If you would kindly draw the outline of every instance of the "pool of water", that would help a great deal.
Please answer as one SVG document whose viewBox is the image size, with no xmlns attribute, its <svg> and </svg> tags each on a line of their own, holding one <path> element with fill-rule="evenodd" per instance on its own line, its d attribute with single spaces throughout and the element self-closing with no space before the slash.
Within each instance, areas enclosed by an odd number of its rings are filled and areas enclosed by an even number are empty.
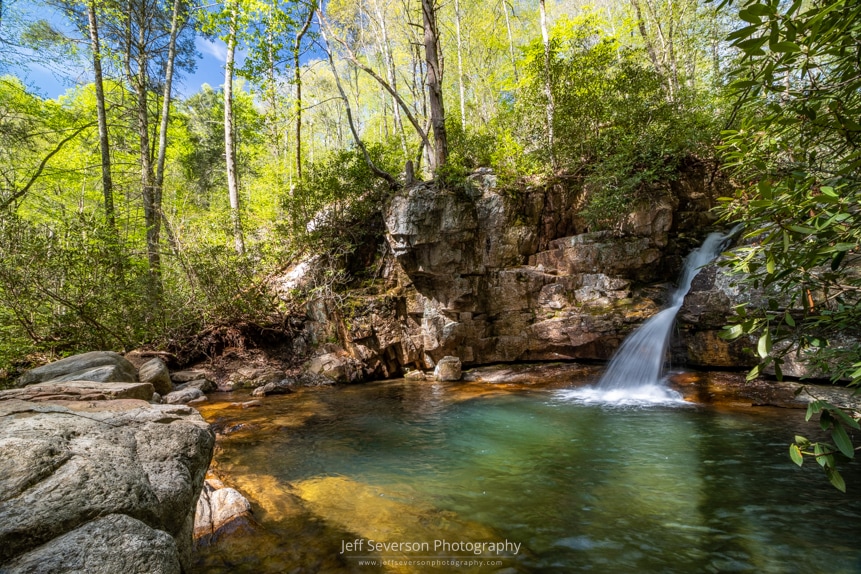
<svg viewBox="0 0 861 574">
<path fill-rule="evenodd" d="M 258 408 L 242 409 L 230 406 L 237 396 L 214 396 L 202 412 L 221 434 L 213 470 L 250 499 L 259 525 L 200 551 L 197 564 L 201 572 L 378 572 L 472 571 L 479 572 L 848 572 L 861 572 L 861 469 L 856 462 L 842 467 L 850 493 L 833 490 L 815 463 L 797 469 L 788 459 L 787 448 L 794 434 L 813 435 L 813 425 L 803 422 L 803 411 L 762 408 L 733 409 L 687 404 L 614 407 L 581 400 L 567 388 L 494 385 L 483 386 L 394 381 L 352 386 L 304 390 L 292 395 L 265 399 Z"/>
</svg>

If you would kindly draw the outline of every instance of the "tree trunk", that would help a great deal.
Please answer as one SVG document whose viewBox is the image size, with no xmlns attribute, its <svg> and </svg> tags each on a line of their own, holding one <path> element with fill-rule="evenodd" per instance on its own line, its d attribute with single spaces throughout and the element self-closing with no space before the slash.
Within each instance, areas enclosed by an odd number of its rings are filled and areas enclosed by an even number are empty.
<svg viewBox="0 0 861 574">
<path fill-rule="evenodd" d="M 464 131 L 466 130 L 465 107 L 465 97 L 464 80 L 462 56 L 462 44 L 460 20 L 459 0 L 455 0 L 454 4 L 455 8 L 455 20 L 457 51 L 458 73 L 459 97 L 461 121 L 461 126 Z"/>
<path fill-rule="evenodd" d="M 108 132 L 101 60 L 101 53 L 95 2 L 91 0 L 87 5 L 88 21 L 93 62 L 94 78 L 101 161 L 102 182 L 106 220 L 112 234 L 116 237 L 116 229 L 111 162 Z"/>
<path fill-rule="evenodd" d="M 295 101 L 296 129 L 296 176 L 299 182 L 302 178 L 302 139 L 301 135 L 302 127 L 302 83 L 300 61 L 300 55 L 301 41 L 309 28 L 316 8 L 316 2 L 312 2 L 308 9 L 308 15 L 302 27 L 296 36 L 293 48 L 296 96 Z"/>
<path fill-rule="evenodd" d="M 233 93 L 234 58 L 235 54 L 237 29 L 237 18 L 236 7 L 231 7 L 225 66 L 224 95 L 224 137 L 227 181 L 232 229 L 236 253 L 242 255 L 245 251 L 240 210 L 234 134 Z"/>
<path fill-rule="evenodd" d="M 149 63 L 144 49 L 146 28 L 140 25 L 138 37 L 138 50 L 136 61 L 138 68 L 135 80 L 138 132 L 140 148 L 142 196 L 146 234 L 146 248 L 150 279 L 150 295 L 156 300 L 160 299 L 161 289 L 161 276 L 159 243 L 160 217 L 156 202 L 155 179 L 150 147 L 147 67 Z"/>
<path fill-rule="evenodd" d="M 433 166 L 431 171 L 436 171 L 444 166 L 448 155 L 448 150 L 442 89 L 442 71 L 439 60 L 439 50 L 438 33 L 436 23 L 436 14 L 433 0 L 422 0 L 425 57 L 427 64 L 427 83 L 431 122 L 434 134 Z"/>
<path fill-rule="evenodd" d="M 513 70 L 515 85 L 519 82 L 513 38 L 512 30 L 506 0 L 502 0 L 502 8 L 505 19 L 508 39 L 509 51 L 509 55 L 511 59 Z"/>
<path fill-rule="evenodd" d="M 550 47 L 545 5 L 545 0 L 540 0 L 540 23 L 544 48 L 544 84 L 545 96 L 547 100 L 546 107 L 546 124 L 547 140 L 551 165 L 554 170 L 556 169 L 554 128 L 555 104 L 552 90 L 551 77 L 551 69 Z"/>
</svg>

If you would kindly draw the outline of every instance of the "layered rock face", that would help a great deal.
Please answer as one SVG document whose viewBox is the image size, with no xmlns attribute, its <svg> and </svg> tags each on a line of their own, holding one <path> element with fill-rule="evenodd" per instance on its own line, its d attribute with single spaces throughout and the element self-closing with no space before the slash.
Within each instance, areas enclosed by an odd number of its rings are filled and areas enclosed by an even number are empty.
<svg viewBox="0 0 861 574">
<path fill-rule="evenodd" d="M 478 173 L 470 192 L 441 191 L 430 185 L 415 186 L 393 199 L 385 214 L 390 249 L 412 286 L 405 291 L 400 332 L 389 336 L 389 345 L 375 344 L 399 356 L 401 364 L 429 368 L 446 355 L 458 356 L 465 365 L 528 360 L 607 359 L 630 331 L 660 308 L 665 289 L 649 290 L 645 285 L 677 275 L 682 258 L 703 236 L 713 195 L 705 170 L 700 166 L 656 193 L 628 216 L 616 232 L 590 232 L 577 214 L 584 200 L 582 191 L 570 191 L 560 184 L 547 189 L 536 189 L 509 199 L 496 189 L 491 174 Z M 351 336 L 360 346 L 372 338 Z"/>
<path fill-rule="evenodd" d="M 86 401 L 33 402 L 10 398 L 0 402 L 0 573 L 61 571 L 87 573 L 178 573 L 189 569 L 195 508 L 214 446 L 214 435 L 200 415 L 188 406 L 154 405 L 138 399 Z"/>
</svg>

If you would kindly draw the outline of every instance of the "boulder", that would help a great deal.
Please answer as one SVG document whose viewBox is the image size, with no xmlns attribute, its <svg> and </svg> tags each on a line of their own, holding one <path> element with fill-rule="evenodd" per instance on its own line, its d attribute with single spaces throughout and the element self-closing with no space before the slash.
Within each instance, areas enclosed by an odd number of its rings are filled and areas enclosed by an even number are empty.
<svg viewBox="0 0 861 574">
<path fill-rule="evenodd" d="M 252 392 L 252 396 L 257 397 L 278 394 L 286 394 L 294 392 L 291 387 L 291 381 L 285 379 L 285 380 L 277 382 L 271 382 L 256 388 Z"/>
<path fill-rule="evenodd" d="M 186 370 L 184 371 L 178 371 L 171 374 L 170 377 L 175 384 L 179 384 L 201 379 L 206 379 L 207 375 L 204 371 L 198 370 Z"/>
<path fill-rule="evenodd" d="M 101 382 L 137 382 L 137 372 L 133 365 L 116 352 L 94 351 L 59 360 L 27 371 L 17 381 L 17 385 L 21 386 L 50 381 L 64 381 L 83 380 Z"/>
<path fill-rule="evenodd" d="M 175 392 L 189 388 L 196 388 L 205 393 L 215 391 L 217 387 L 213 382 L 206 378 L 202 378 L 179 384 L 174 387 Z"/>
<path fill-rule="evenodd" d="M 154 392 L 151 383 L 103 383 L 88 381 L 69 381 L 65 382 L 52 382 L 32 384 L 22 388 L 0 391 L 0 401 L 15 399 L 38 402 L 49 401 L 102 401 L 116 399 L 136 399 L 149 401 L 153 398 Z"/>
<path fill-rule="evenodd" d="M 142 365 L 138 371 L 138 376 L 140 381 L 152 384 L 155 391 L 162 395 L 166 395 L 174 390 L 168 369 L 164 362 L 158 358 L 154 358 Z"/>
<path fill-rule="evenodd" d="M 260 368 L 250 367 L 242 367 L 230 375 L 227 382 L 230 391 L 239 388 L 257 388 L 271 382 L 277 382 L 285 378 L 285 373 L 281 370 L 271 367 L 264 367 Z"/>
<path fill-rule="evenodd" d="M 132 571 L 162 571 L 160 564 L 173 564 L 177 556 L 184 572 L 189 570 L 192 539 L 193 513 L 214 446 L 214 436 L 209 426 L 195 410 L 187 406 L 155 405 L 139 400 L 127 399 L 95 402 L 67 402 L 62 405 L 14 400 L 0 402 L 0 564 L 12 563 L 21 572 L 58 571 L 30 566 L 42 560 L 49 564 L 67 551 L 70 562 L 83 560 L 84 572 L 126 572 L 125 564 Z M 153 560 L 151 570 L 133 570 L 148 555 Z M 123 515 L 108 522 L 92 522 L 96 516 L 105 521 L 111 515 Z M 88 562 L 89 558 L 109 561 L 103 566 Z M 178 568 L 165 566 L 165 572 L 177 572 Z M 108 547 L 116 556 L 104 556 Z M 117 539 L 111 532 L 128 534 Z"/>
<path fill-rule="evenodd" d="M 348 358 L 336 352 L 332 352 L 312 358 L 308 366 L 308 372 L 316 375 L 320 375 L 335 382 L 344 383 L 357 382 L 360 378 L 361 372 L 356 364 Z"/>
<path fill-rule="evenodd" d="M 204 394 L 200 389 L 192 387 L 187 388 L 169 393 L 163 397 L 163 401 L 168 404 L 185 404 L 205 396 Z"/>
<path fill-rule="evenodd" d="M 198 544 L 207 545 L 215 542 L 224 535 L 235 531 L 240 528 L 254 524 L 251 505 L 247 499 L 235 489 L 224 486 L 218 479 L 207 479 L 196 506 L 194 529 L 194 538 Z"/>
<path fill-rule="evenodd" d="M 180 574 L 181 568 L 177 546 L 173 538 L 164 531 L 152 528 L 140 520 L 121 514 L 111 514 L 87 523 L 22 555 L 0 568 L 4 574 L 34 574 L 46 572 L 62 572 L 67 574 Z"/>
<path fill-rule="evenodd" d="M 452 356 L 444 356 L 437 364 L 434 370 L 434 377 L 439 381 L 457 381 L 461 380 L 462 374 L 462 366 L 461 361 L 459 358 Z"/>
</svg>

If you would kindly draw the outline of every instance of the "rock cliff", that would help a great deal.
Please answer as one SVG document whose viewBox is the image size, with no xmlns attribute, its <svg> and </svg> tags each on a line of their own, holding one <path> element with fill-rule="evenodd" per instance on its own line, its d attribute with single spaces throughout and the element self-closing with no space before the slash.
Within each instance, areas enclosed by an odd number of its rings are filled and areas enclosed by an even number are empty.
<svg viewBox="0 0 861 574">
<path fill-rule="evenodd" d="M 705 165 L 692 164 L 676 180 L 656 189 L 612 231 L 591 231 L 580 213 L 587 193 L 577 182 L 561 181 L 508 194 L 497 188 L 492 173 L 479 170 L 463 190 L 441 190 L 432 184 L 418 184 L 394 197 L 385 210 L 386 238 L 395 263 L 388 269 L 390 276 L 398 277 L 399 288 L 375 299 L 363 309 L 342 321 L 347 350 L 377 376 L 392 376 L 405 367 L 431 369 L 444 355 L 458 357 L 465 366 L 503 362 L 570 359 L 608 359 L 629 332 L 662 307 L 668 280 L 676 278 L 683 258 L 704 236 L 714 219 L 709 212 L 717 192 Z"/>
</svg>

